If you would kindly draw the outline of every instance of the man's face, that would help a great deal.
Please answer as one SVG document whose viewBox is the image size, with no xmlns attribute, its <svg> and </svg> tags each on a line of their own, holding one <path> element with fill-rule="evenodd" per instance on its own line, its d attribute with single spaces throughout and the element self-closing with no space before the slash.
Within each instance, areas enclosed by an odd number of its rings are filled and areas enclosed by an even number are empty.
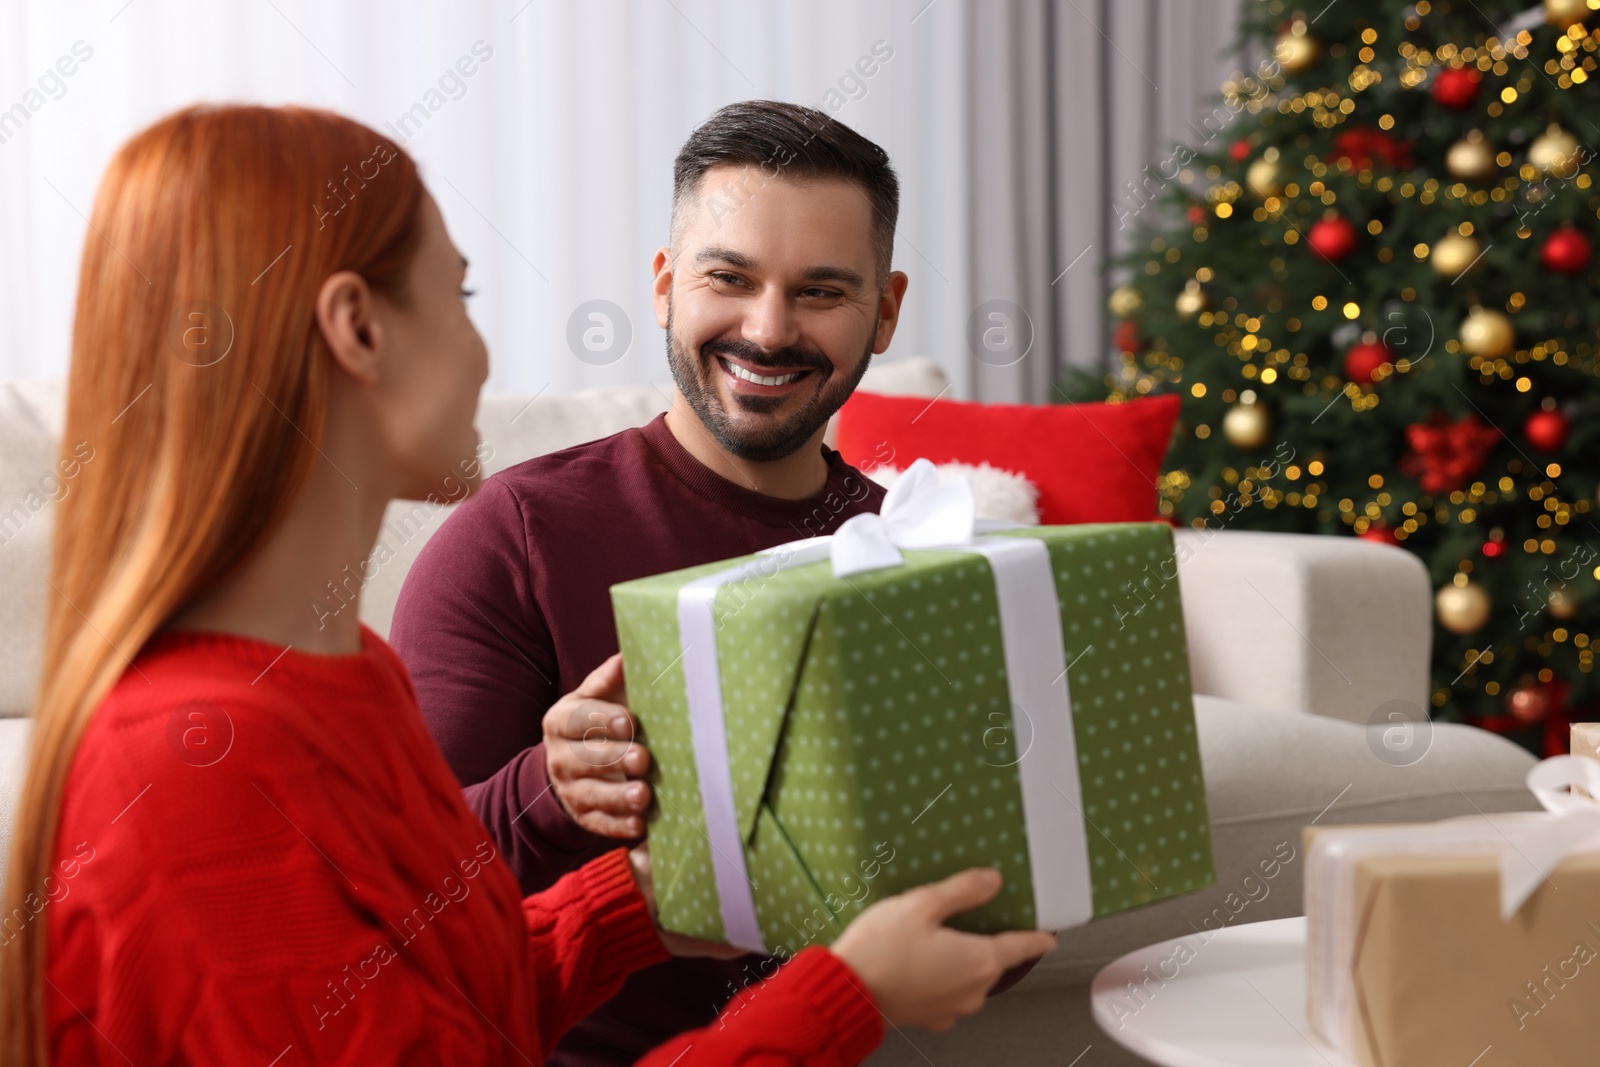
<svg viewBox="0 0 1600 1067">
<path fill-rule="evenodd" d="M 865 191 L 845 180 L 764 180 L 758 167 L 729 167 L 709 169 L 676 232 L 674 250 L 657 253 L 656 303 L 676 384 L 698 417 L 726 452 L 748 461 L 763 462 L 784 458 L 810 442 L 854 390 L 874 353 L 884 351 L 891 338 L 906 280 L 902 274 L 880 283 L 872 243 L 872 213 Z"/>
</svg>

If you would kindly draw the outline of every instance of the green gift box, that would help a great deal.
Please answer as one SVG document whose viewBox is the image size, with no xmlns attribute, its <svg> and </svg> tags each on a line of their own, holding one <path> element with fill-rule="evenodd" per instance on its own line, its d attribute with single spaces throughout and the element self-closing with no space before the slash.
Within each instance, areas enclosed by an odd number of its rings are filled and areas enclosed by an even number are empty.
<svg viewBox="0 0 1600 1067">
<path fill-rule="evenodd" d="M 619 584 L 611 589 L 632 708 L 653 756 L 656 799 L 648 831 L 660 925 L 671 931 L 782 954 L 831 941 L 870 902 L 975 866 L 998 866 L 1006 882 L 994 901 L 952 919 L 951 926 L 977 932 L 1068 926 L 1203 887 L 1215 881 L 1171 528 L 1159 522 L 1007 529 L 952 548 L 906 548 L 898 563 L 839 576 L 809 543 Z"/>
</svg>

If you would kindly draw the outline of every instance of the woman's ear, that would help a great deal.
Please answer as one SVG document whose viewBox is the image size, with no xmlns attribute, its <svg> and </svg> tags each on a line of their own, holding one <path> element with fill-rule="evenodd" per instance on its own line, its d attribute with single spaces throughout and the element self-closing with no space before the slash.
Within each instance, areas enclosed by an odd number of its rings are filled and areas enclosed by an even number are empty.
<svg viewBox="0 0 1600 1067">
<path fill-rule="evenodd" d="M 339 366 L 354 379 L 364 384 L 374 384 L 379 376 L 378 353 L 381 342 L 381 327 L 375 314 L 374 297 L 365 279 L 355 272 L 346 270 L 331 274 L 319 288 L 316 304 L 317 323 L 330 352 Z"/>
</svg>

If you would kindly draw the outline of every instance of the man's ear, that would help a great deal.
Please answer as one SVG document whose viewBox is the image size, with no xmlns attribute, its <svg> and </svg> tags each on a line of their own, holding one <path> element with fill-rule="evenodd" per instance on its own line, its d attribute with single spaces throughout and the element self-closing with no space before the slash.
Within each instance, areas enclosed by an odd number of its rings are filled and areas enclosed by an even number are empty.
<svg viewBox="0 0 1600 1067">
<path fill-rule="evenodd" d="M 670 298 L 673 276 L 673 262 L 670 248 L 662 247 L 657 250 L 652 261 L 652 270 L 654 275 L 652 287 L 654 304 L 659 326 L 663 329 L 667 328 Z"/>
<path fill-rule="evenodd" d="M 890 274 L 880 293 L 878 301 L 878 323 L 872 350 L 874 354 L 881 354 L 889 347 L 898 322 L 900 311 L 908 284 L 908 276 L 903 272 L 896 271 Z"/>
<path fill-rule="evenodd" d="M 365 279 L 355 272 L 346 270 L 331 274 L 319 288 L 316 303 L 317 324 L 336 363 L 349 375 L 362 384 L 374 384 L 379 376 L 378 351 L 381 340 L 381 328 L 374 313 L 374 297 Z"/>
</svg>

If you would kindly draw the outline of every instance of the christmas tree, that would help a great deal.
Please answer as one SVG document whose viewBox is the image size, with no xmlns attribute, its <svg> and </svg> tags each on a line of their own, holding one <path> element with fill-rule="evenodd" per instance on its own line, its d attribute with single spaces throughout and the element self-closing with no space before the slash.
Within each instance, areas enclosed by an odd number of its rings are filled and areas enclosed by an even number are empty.
<svg viewBox="0 0 1600 1067">
<path fill-rule="evenodd" d="M 1161 512 L 1180 524 L 1353 535 L 1404 547 L 1425 561 L 1437 590 L 1431 715 L 1508 731 L 1532 748 L 1560 749 L 1567 719 L 1590 710 L 1597 697 L 1593 645 L 1600 642 L 1600 365 L 1600 311 L 1592 253 L 1600 202 L 1593 180 L 1600 134 L 1600 0 L 1550 0 L 1536 7 L 1494 0 L 1339 0 L 1308 12 L 1270 0 L 1244 6 L 1240 48 L 1268 58 L 1229 81 L 1215 110 L 1193 128 L 1197 138 L 1131 182 L 1116 209 L 1137 250 L 1120 264 L 1133 278 L 1109 299 L 1120 363 L 1110 376 L 1074 374 L 1058 386 L 1062 400 L 1181 393 L 1184 409 L 1159 487 Z"/>
</svg>

